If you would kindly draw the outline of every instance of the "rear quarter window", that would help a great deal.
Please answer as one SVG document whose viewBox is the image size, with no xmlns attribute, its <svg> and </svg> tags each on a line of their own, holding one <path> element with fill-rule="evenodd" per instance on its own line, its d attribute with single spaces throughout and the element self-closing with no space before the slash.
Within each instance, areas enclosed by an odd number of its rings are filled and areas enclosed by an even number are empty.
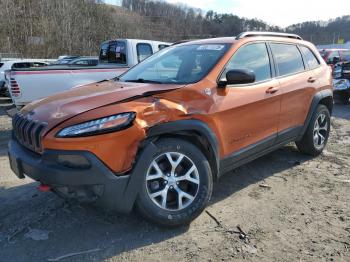
<svg viewBox="0 0 350 262">
<path fill-rule="evenodd" d="M 305 69 L 301 53 L 300 52 L 296 45 L 290 44 L 271 43 L 271 48 L 277 65 L 279 76 L 288 75 L 298 73 L 304 71 Z"/>
<path fill-rule="evenodd" d="M 307 64 L 309 68 L 309 69 L 313 69 L 317 68 L 320 64 L 319 60 L 318 60 L 314 54 L 309 48 L 304 46 L 300 46 L 300 48 L 302 52 L 303 53 Z"/>
<path fill-rule="evenodd" d="M 4 63 L 0 63 L 0 69 L 2 67 Z"/>
</svg>

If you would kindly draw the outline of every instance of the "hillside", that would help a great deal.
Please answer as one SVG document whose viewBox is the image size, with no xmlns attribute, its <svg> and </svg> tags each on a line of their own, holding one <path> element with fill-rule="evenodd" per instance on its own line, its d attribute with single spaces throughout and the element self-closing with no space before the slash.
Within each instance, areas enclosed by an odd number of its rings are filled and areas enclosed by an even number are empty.
<svg viewBox="0 0 350 262">
<path fill-rule="evenodd" d="M 306 22 L 298 24 L 292 25 L 286 28 L 286 31 L 295 33 L 301 35 L 305 39 L 313 42 L 317 44 L 327 44 L 331 43 L 336 42 L 341 38 L 345 41 L 350 41 L 350 15 L 348 16 L 338 17 L 334 19 L 327 21 L 316 21 Z"/>
<path fill-rule="evenodd" d="M 0 0 L 0 53 L 20 53 L 27 57 L 41 57 L 54 58 L 62 54 L 96 55 L 101 42 L 107 39 L 116 38 L 138 38 L 171 41 L 186 39 L 225 36 L 232 36 L 246 30 L 269 31 L 286 31 L 301 34 L 305 39 L 312 40 L 315 44 L 332 42 L 334 38 L 340 37 L 350 41 L 350 16 L 342 17 L 326 22 L 308 22 L 290 26 L 285 29 L 269 25 L 263 21 L 256 19 L 248 19 L 239 17 L 233 14 L 219 14 L 212 11 L 205 13 L 200 10 L 159 1 L 155 2 L 142 0 L 122 0 L 122 7 L 107 5 L 100 0 L 30 0 L 22 1 Z"/>
</svg>

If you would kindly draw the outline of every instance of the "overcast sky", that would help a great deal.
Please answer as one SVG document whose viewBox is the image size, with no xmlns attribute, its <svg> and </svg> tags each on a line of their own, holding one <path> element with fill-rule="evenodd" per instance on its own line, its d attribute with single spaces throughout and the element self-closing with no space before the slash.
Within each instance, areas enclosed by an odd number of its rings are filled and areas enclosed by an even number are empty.
<svg viewBox="0 0 350 262">
<path fill-rule="evenodd" d="M 346 15 L 350 15 L 350 0 L 337 0 L 333 1 L 317 0 L 234 0 L 164 0 L 170 3 L 183 3 L 189 6 L 200 8 L 204 11 L 213 10 L 219 13 L 232 13 L 241 17 L 254 18 L 258 18 L 270 24 L 285 27 L 289 25 L 306 21 L 322 20 L 326 20 L 340 16 Z M 122 2 L 121 0 L 105 0 L 105 2 L 114 4 Z"/>
<path fill-rule="evenodd" d="M 182 2 L 190 6 L 201 8 L 203 11 L 213 10 L 219 13 L 230 13 L 249 18 L 259 18 L 271 24 L 284 27 L 292 24 L 306 21 L 321 20 L 326 20 L 344 15 L 350 15 L 350 0 L 337 0 L 333 1 L 317 0 L 248 0 L 166 0 L 167 2 L 174 3 Z"/>
</svg>

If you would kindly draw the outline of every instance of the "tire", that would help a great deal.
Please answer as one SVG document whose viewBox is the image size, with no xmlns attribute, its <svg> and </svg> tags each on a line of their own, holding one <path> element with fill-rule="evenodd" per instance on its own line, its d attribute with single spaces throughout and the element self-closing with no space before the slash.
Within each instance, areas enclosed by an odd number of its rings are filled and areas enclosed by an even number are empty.
<svg viewBox="0 0 350 262">
<path fill-rule="evenodd" d="M 169 138 L 165 139 L 161 139 L 155 143 L 157 149 L 152 158 L 145 168 L 142 185 L 136 201 L 136 208 L 141 215 L 148 220 L 163 226 L 172 227 L 188 224 L 193 220 L 202 212 L 209 202 L 212 192 L 213 182 L 211 169 L 208 161 L 201 151 L 194 145 L 182 139 Z M 169 159 L 170 158 L 173 164 L 172 165 Z"/>
<path fill-rule="evenodd" d="M 330 129 L 330 113 L 328 109 L 325 105 L 320 104 L 313 115 L 305 133 L 300 141 L 297 141 L 296 144 L 300 152 L 310 155 L 315 156 L 321 154 L 327 143 L 329 135 Z"/>
</svg>

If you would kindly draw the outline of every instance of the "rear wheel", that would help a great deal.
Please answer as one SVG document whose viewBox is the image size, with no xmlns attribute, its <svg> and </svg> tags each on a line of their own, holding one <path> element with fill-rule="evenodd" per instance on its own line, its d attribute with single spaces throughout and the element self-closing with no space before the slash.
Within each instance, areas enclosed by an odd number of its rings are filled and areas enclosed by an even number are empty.
<svg viewBox="0 0 350 262">
<path fill-rule="evenodd" d="M 298 149 L 303 153 L 315 156 L 319 155 L 323 150 L 328 140 L 330 129 L 330 115 L 329 111 L 327 107 L 323 105 L 318 105 L 316 110 L 303 137 L 300 141 L 296 142 Z"/>
<path fill-rule="evenodd" d="M 136 201 L 136 206 L 139 212 L 147 219 L 162 225 L 169 226 L 176 226 L 188 223 L 198 216 L 206 206 L 211 196 L 212 190 L 212 179 L 211 170 L 208 161 L 199 149 L 183 139 L 160 139 L 156 144 L 158 150 L 154 154 L 151 161 L 145 169 L 144 180 L 142 188 Z"/>
</svg>

